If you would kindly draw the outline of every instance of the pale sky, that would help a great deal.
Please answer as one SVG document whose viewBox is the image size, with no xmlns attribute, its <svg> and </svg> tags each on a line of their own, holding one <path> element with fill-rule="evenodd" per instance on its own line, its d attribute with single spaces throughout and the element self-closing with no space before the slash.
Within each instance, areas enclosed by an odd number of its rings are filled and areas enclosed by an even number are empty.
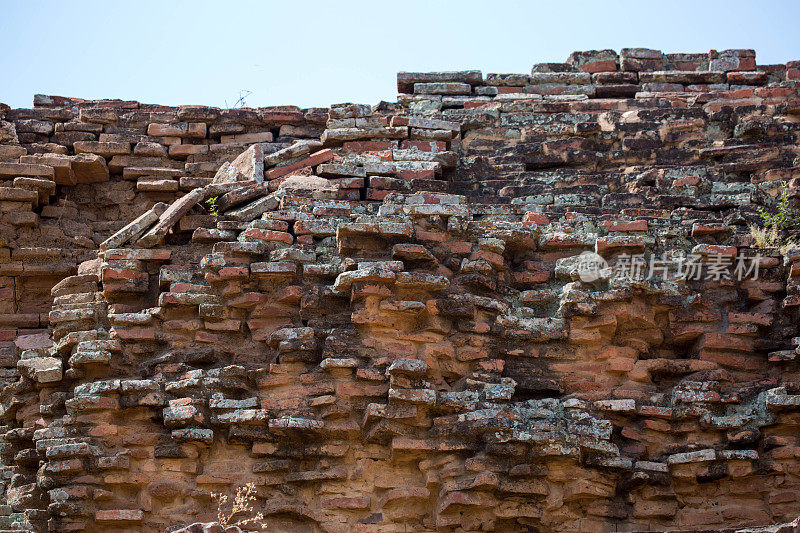
<svg viewBox="0 0 800 533">
<path fill-rule="evenodd" d="M 129 2 L 95 1 L 0 0 L 0 101 L 15 107 L 31 107 L 35 93 L 96 99 L 117 98 L 166 105 L 196 104 L 223 107 L 234 103 L 242 90 L 252 91 L 246 100 L 250 107 L 273 105 L 325 106 L 341 102 L 375 103 L 396 98 L 396 71 L 480 69 L 485 73 L 527 73 L 535 62 L 563 62 L 573 50 L 636 47 L 656 48 L 666 52 L 706 52 L 710 49 L 754 48 L 760 65 L 800 59 L 800 1 L 771 2 L 732 0 L 713 2 L 673 0 L 656 2 L 603 0 L 527 2 L 496 0 L 470 1 L 309 1 L 287 0 L 271 2 L 138 0 Z"/>
</svg>

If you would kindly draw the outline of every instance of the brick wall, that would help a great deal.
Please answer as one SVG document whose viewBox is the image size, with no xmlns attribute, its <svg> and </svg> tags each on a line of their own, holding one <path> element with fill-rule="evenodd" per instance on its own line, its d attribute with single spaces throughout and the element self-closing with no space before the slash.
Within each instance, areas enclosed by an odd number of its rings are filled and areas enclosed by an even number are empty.
<svg viewBox="0 0 800 533">
<path fill-rule="evenodd" d="M 797 361 L 800 252 L 795 246 L 769 247 L 756 241 L 749 226 L 760 224 L 759 208 L 773 212 L 783 189 L 796 208 L 799 97 L 796 64 L 761 66 L 750 49 L 680 55 L 628 48 L 573 53 L 565 63 L 534 64 L 530 74 L 486 74 L 477 71 L 398 74 L 398 102 L 304 110 L 289 107 L 226 110 L 36 96 L 34 110 L 0 109 L 0 208 L 3 375 L 0 410 L 5 425 L 0 454 L 7 505 L 0 519 L 5 529 L 159 531 L 217 517 L 211 496 L 252 482 L 266 529 L 286 531 L 512 531 L 717 530 L 788 522 L 800 515 L 796 425 L 800 394 Z M 589 251 L 618 270 L 639 253 L 650 259 L 675 250 L 694 255 L 700 278 L 585 277 L 580 254 Z M 734 279 L 737 260 L 759 265 L 758 278 Z M 709 276 L 718 264 L 728 264 L 731 276 Z"/>
</svg>

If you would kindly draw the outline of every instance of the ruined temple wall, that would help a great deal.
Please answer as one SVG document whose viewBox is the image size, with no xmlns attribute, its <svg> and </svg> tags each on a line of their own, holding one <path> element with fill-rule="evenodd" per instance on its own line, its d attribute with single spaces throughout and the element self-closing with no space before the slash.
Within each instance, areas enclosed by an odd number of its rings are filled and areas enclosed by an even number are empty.
<svg viewBox="0 0 800 533">
<path fill-rule="evenodd" d="M 535 65 L 530 75 L 483 75 L 478 72 L 400 73 L 398 104 L 333 106 L 320 136 L 272 153 L 269 145 L 248 148 L 217 184 L 200 183 L 167 208 L 148 201 L 122 223 L 149 208 L 151 215 L 110 240 L 79 273 L 55 284 L 47 334 L 16 337 L 10 385 L 0 396 L 6 430 L 2 450 L 11 527 L 59 530 L 157 530 L 214 517 L 210 494 L 252 482 L 270 528 L 299 531 L 526 531 L 591 531 L 731 528 L 789 521 L 800 514 L 796 427 L 800 388 L 796 358 L 799 252 L 757 247 L 747 225 L 759 221 L 757 207 L 772 208 L 783 179 L 796 203 L 798 96 L 794 66 L 757 67 L 751 50 L 669 55 L 636 50 L 575 53 L 567 63 Z M 630 254 L 684 250 L 697 254 L 706 267 L 718 257 L 761 256 L 759 279 L 674 281 L 606 279 L 582 281 L 576 258 L 590 249 L 614 265 Z M 211 197 L 220 208 L 216 218 L 201 206 Z M 115 155 L 99 155 L 110 169 Z"/>
</svg>

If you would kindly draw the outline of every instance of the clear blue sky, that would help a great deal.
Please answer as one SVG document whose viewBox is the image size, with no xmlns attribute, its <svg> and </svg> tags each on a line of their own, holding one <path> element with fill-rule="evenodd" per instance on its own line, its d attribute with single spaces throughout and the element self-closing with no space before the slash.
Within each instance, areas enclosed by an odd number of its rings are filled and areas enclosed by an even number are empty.
<svg viewBox="0 0 800 533">
<path fill-rule="evenodd" d="M 279 2 L 138 0 L 127 2 L 0 0 L 0 101 L 15 107 L 31 107 L 34 93 L 91 98 L 120 98 L 167 105 L 194 104 L 221 106 L 234 103 L 241 89 L 253 91 L 246 101 L 251 107 L 292 104 L 308 107 L 348 101 L 370 103 L 396 99 L 396 71 L 479 69 L 485 72 L 528 72 L 533 63 L 563 61 L 575 50 L 649 46 L 667 52 L 706 52 L 710 49 L 755 48 L 760 65 L 800 59 L 800 2 L 643 0 L 626 2 L 609 0 L 522 2 L 499 0 L 463 1 L 318 1 L 283 0 Z"/>
</svg>

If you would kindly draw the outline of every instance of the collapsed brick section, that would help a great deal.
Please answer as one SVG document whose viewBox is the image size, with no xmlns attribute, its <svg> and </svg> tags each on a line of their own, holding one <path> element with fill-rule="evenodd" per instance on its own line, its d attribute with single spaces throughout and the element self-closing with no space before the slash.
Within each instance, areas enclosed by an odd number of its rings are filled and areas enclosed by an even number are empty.
<svg viewBox="0 0 800 533">
<path fill-rule="evenodd" d="M 209 495 L 254 482 L 269 529 L 285 531 L 585 531 L 722 528 L 789 522 L 800 514 L 797 429 L 800 394 L 797 365 L 800 250 L 757 249 L 748 229 L 760 206 L 772 207 L 783 180 L 797 198 L 798 64 L 757 66 L 752 50 L 667 55 L 651 50 L 574 52 L 566 63 L 535 64 L 530 74 L 399 73 L 397 103 L 337 105 L 328 110 L 171 108 L 116 101 L 94 102 L 37 96 L 34 110 L 0 109 L 0 190 L 3 305 L 2 458 L 6 501 L 0 527 L 19 530 L 160 530 L 216 517 Z M 717 257 L 760 256 L 758 280 L 581 280 L 577 257 L 591 249 L 613 264 L 632 253 L 690 250 L 709 264 Z"/>
</svg>

